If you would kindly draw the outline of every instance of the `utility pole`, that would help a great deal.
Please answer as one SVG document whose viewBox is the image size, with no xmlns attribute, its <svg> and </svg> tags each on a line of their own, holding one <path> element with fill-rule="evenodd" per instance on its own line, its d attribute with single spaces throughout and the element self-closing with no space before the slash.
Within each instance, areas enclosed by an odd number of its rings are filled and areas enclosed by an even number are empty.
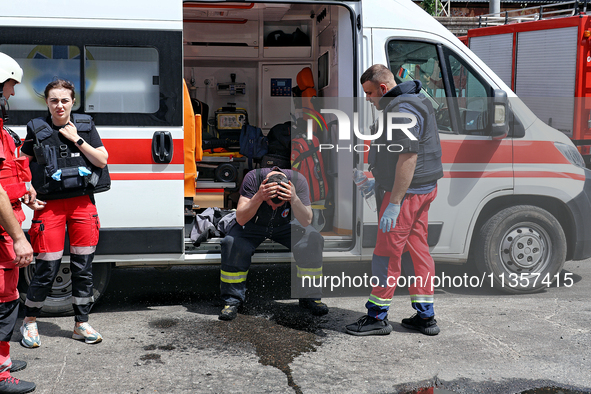
<svg viewBox="0 0 591 394">
<path fill-rule="evenodd" d="M 500 14 L 500 0 L 489 0 L 489 13 L 494 14 Z"/>
</svg>

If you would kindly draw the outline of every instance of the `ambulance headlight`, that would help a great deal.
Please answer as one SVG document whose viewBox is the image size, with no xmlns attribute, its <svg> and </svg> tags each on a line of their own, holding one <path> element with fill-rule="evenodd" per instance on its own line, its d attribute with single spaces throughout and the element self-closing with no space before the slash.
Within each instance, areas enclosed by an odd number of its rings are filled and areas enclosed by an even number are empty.
<svg viewBox="0 0 591 394">
<path fill-rule="evenodd" d="M 570 163 L 581 168 L 585 168 L 585 163 L 580 153 L 574 146 L 558 142 L 553 143 L 556 147 Z"/>
</svg>

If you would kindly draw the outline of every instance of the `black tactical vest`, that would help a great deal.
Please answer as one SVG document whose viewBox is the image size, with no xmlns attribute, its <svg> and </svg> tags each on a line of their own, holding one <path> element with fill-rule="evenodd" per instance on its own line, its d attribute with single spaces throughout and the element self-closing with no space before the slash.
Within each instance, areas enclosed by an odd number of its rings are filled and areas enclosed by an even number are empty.
<svg viewBox="0 0 591 394">
<path fill-rule="evenodd" d="M 107 191 L 110 187 L 110 178 L 107 166 L 102 169 L 95 166 L 76 148 L 72 149 L 70 144 L 63 143 L 59 137 L 59 131 L 52 128 L 45 118 L 37 118 L 30 121 L 27 126 L 35 133 L 34 156 L 30 163 L 30 167 L 32 174 L 32 185 L 36 189 L 39 198 L 48 200 L 74 197 Z M 92 127 L 92 120 L 89 115 L 77 114 L 72 114 L 72 121 L 76 127 L 80 137 L 88 141 Z"/>
<path fill-rule="evenodd" d="M 418 148 L 416 143 L 409 144 L 409 152 L 417 152 L 417 161 L 413 178 L 410 187 L 415 187 L 432 182 L 443 177 L 443 169 L 441 159 L 442 154 L 434 110 L 429 100 L 422 94 L 405 93 L 393 98 L 383 111 L 385 117 L 388 112 L 399 112 L 399 106 L 402 102 L 409 103 L 418 111 L 423 119 L 423 132 L 418 142 Z M 378 152 L 369 152 L 369 165 L 376 182 L 387 191 L 391 191 L 394 183 L 397 164 L 399 153 L 391 152 L 383 148 Z M 385 129 L 375 143 L 388 145 L 392 142 L 387 140 L 387 134 Z"/>
</svg>

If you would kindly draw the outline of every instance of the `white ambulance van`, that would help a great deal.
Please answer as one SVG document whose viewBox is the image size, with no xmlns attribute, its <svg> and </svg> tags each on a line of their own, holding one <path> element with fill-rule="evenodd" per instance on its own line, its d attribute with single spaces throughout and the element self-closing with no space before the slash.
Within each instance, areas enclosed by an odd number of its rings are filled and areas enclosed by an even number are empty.
<svg viewBox="0 0 591 394">
<path fill-rule="evenodd" d="M 443 153 L 444 177 L 439 182 L 438 196 L 430 210 L 429 241 L 436 262 L 477 264 L 486 282 L 513 293 L 538 291 L 556 281 L 566 259 L 582 260 L 591 256 L 591 185 L 579 153 L 567 137 L 540 121 L 482 61 L 454 36 L 410 0 L 313 1 L 267 1 L 263 2 L 116 0 L 70 2 L 66 8 L 40 0 L 4 3 L 0 20 L 0 50 L 18 60 L 26 73 L 11 100 L 8 125 L 24 139 L 28 120 L 48 113 L 41 95 L 46 84 L 55 77 L 70 79 L 77 87 L 76 112 L 92 115 L 109 155 L 112 190 L 95 196 L 102 224 L 94 271 L 97 298 L 105 291 L 112 267 L 214 264 L 220 261 L 219 239 L 210 239 L 195 247 L 188 237 L 195 213 L 206 207 L 233 208 L 247 161 L 235 154 L 200 154 L 197 146 L 206 133 L 226 132 L 220 119 L 245 121 L 268 132 L 273 126 L 290 120 L 291 98 L 300 70 L 310 67 L 318 99 L 364 98 L 359 78 L 365 69 L 376 62 L 390 66 L 398 82 L 421 78 L 424 92 L 435 105 Z M 331 192 L 315 212 L 324 218 L 325 261 L 330 264 L 370 261 L 377 231 L 377 216 L 367 208 L 352 182 L 352 169 L 368 169 L 364 149 L 347 149 L 346 145 L 364 145 L 364 140 L 354 136 L 351 140 L 332 140 L 331 145 L 345 147 L 323 157 Z M 71 291 L 68 265 L 64 264 L 45 308 L 45 313 L 68 313 Z M 282 246 L 266 241 L 253 256 L 253 263 L 290 262 L 291 256 Z M 368 105 L 359 103 L 361 131 L 375 119 Z M 33 266 L 22 271 L 21 291 L 26 288 Z M 200 112 L 201 118 L 184 117 L 184 110 Z M 190 89 L 186 100 L 183 81 Z"/>
</svg>

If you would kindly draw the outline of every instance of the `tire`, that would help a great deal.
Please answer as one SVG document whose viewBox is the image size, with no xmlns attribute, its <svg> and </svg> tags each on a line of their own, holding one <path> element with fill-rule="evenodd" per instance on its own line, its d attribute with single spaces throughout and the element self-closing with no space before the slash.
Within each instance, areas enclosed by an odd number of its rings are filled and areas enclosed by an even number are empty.
<svg viewBox="0 0 591 394">
<path fill-rule="evenodd" d="M 58 275 L 54 281 L 52 288 L 41 311 L 41 316 L 72 316 L 74 313 L 71 301 L 72 289 L 70 267 L 69 263 L 62 263 L 59 270 Z M 93 274 L 94 298 L 96 303 L 104 293 L 108 285 L 110 279 L 112 268 L 112 263 L 93 263 Z M 35 265 L 33 264 L 21 269 L 20 274 L 18 288 L 20 295 L 21 303 L 25 301 L 27 291 L 35 270 Z"/>
<path fill-rule="evenodd" d="M 558 220 L 546 210 L 534 206 L 522 205 L 504 209 L 487 220 L 478 233 L 474 251 L 474 255 L 477 267 L 481 273 L 486 276 L 488 283 L 492 280 L 494 287 L 511 294 L 533 293 L 541 290 L 556 280 L 556 275 L 561 272 L 566 258 L 567 247 L 565 234 Z"/>
</svg>

